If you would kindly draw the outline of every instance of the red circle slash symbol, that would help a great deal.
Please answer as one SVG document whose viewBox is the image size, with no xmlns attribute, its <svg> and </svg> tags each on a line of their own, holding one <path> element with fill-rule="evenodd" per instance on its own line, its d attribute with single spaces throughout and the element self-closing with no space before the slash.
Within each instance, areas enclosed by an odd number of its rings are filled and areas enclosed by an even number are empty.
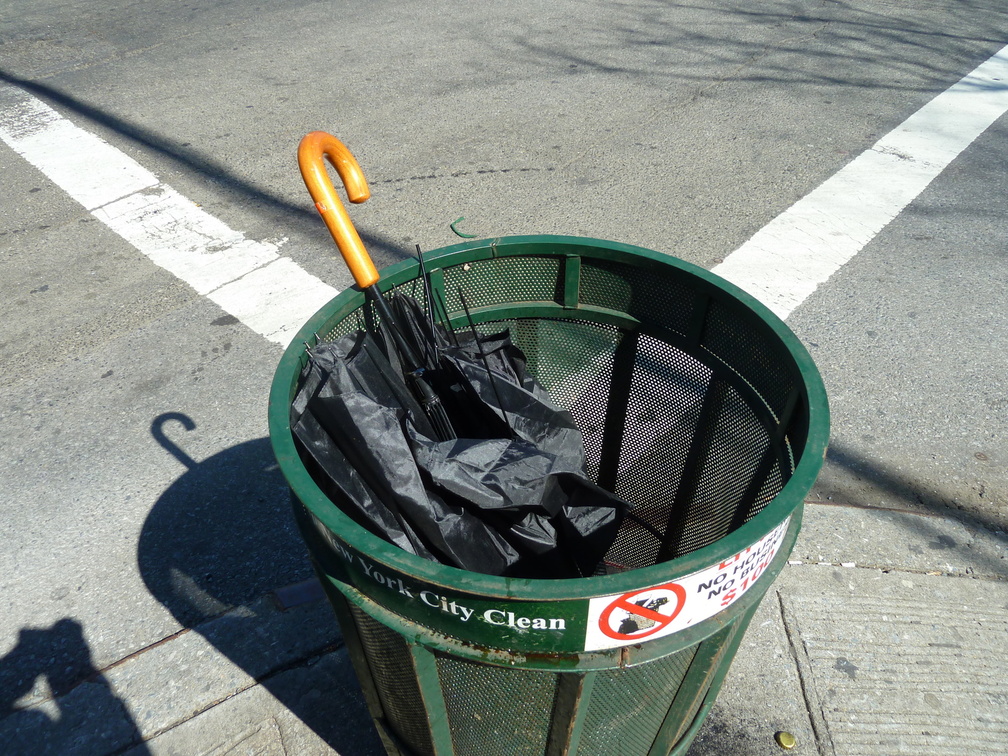
<svg viewBox="0 0 1008 756">
<path fill-rule="evenodd" d="M 641 639 L 652 635 L 660 631 L 673 621 L 683 608 L 686 598 L 685 590 L 675 582 L 664 585 L 645 589 L 626 594 L 616 599 L 604 609 L 599 618 L 599 628 L 608 637 L 619 641 Z"/>
</svg>

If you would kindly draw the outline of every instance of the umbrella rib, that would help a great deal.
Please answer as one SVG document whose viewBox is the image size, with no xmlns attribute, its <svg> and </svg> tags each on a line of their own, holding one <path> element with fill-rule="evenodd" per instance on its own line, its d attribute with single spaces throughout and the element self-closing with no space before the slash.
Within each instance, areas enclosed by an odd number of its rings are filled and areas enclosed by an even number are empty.
<svg viewBox="0 0 1008 756">
<path fill-rule="evenodd" d="M 434 305 L 429 276 L 422 254 L 420 245 L 416 243 L 416 249 L 424 291 L 430 336 L 429 341 L 433 347 L 434 357 L 430 364 L 437 365 L 440 361 L 440 348 L 437 339 L 436 334 L 434 314 Z"/>
<path fill-rule="evenodd" d="M 476 330 L 474 322 L 464 294 L 460 286 L 458 291 L 460 302 L 462 306 L 479 353 L 490 382 L 493 391 L 496 398 L 505 423 L 512 437 L 516 436 L 514 430 L 510 422 L 502 400 L 498 390 L 496 381 L 492 372 L 482 343 Z"/>
</svg>

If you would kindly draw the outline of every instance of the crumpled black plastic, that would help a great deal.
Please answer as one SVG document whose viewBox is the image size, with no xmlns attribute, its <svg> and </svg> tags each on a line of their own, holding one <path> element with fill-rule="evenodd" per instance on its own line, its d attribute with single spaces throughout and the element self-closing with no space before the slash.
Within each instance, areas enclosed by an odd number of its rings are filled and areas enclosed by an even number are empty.
<svg viewBox="0 0 1008 756">
<path fill-rule="evenodd" d="M 433 336 L 440 356 L 424 374 L 441 398 L 460 438 L 440 442 L 403 377 L 394 352 L 390 363 L 383 340 L 367 330 L 312 348 L 291 408 L 291 425 L 305 464 L 318 484 L 343 511 L 368 530 L 416 555 L 474 572 L 512 577 L 561 578 L 592 576 L 612 542 L 629 505 L 585 478 L 584 442 L 569 413 L 555 406 L 545 390 L 527 373 L 524 356 L 505 332 L 480 338 L 482 356 L 474 336 L 451 336 L 438 325 Z M 423 331 L 415 302 L 397 303 L 400 317 L 406 316 L 413 338 Z M 490 381 L 483 358 L 495 376 Z"/>
</svg>

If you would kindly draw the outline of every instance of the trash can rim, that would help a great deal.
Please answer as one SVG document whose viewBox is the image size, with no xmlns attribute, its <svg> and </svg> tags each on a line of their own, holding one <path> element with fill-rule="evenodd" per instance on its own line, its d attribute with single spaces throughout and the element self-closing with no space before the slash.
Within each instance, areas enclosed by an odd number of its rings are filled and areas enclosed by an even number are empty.
<svg viewBox="0 0 1008 756">
<path fill-rule="evenodd" d="M 455 257 L 480 252 L 503 257 L 531 253 L 522 250 L 540 248 L 542 254 L 577 255 L 579 250 L 598 257 L 640 258 L 679 269 L 744 305 L 772 331 L 791 355 L 801 376 L 809 411 L 808 435 L 800 459 L 790 479 L 760 513 L 722 539 L 674 560 L 618 574 L 597 577 L 558 579 L 507 578 L 466 571 L 415 556 L 370 533 L 341 511 L 320 489 L 305 468 L 295 448 L 289 420 L 292 384 L 300 373 L 306 346 L 331 318 L 339 300 L 363 296 L 354 286 L 346 289 L 320 309 L 299 331 L 281 357 L 272 384 L 269 402 L 269 432 L 275 456 L 291 491 L 326 527 L 378 563 L 464 593 L 545 601 L 608 595 L 669 579 L 670 570 L 684 575 L 731 557 L 784 521 L 802 503 L 819 472 L 829 436 L 829 412 L 825 389 L 815 364 L 803 344 L 779 317 L 748 293 L 710 271 L 667 254 L 629 244 L 577 236 L 528 235 L 470 241 L 423 253 L 429 269 Z M 383 268 L 380 278 L 386 287 L 415 278 L 419 266 L 414 258 Z"/>
</svg>

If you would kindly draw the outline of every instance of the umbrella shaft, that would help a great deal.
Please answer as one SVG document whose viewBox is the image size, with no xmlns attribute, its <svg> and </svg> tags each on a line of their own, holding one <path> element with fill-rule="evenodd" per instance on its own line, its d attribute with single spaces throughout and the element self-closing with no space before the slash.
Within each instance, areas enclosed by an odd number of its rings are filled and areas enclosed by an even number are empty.
<svg viewBox="0 0 1008 756">
<path fill-rule="evenodd" d="M 366 294 L 374 305 L 380 319 L 387 324 L 388 330 L 405 365 L 406 372 L 430 421 L 439 440 L 449 440 L 457 437 L 440 399 L 427 382 L 421 377 L 424 366 L 404 337 L 389 306 L 376 285 L 365 288 Z"/>
<path fill-rule="evenodd" d="M 408 372 L 415 375 L 422 371 L 422 365 L 418 357 L 403 336 L 398 324 L 388 304 L 378 289 L 377 284 L 365 289 L 366 294 L 372 302 L 380 319 L 388 325 L 388 330 L 391 335 L 396 347 L 404 362 Z"/>
</svg>

